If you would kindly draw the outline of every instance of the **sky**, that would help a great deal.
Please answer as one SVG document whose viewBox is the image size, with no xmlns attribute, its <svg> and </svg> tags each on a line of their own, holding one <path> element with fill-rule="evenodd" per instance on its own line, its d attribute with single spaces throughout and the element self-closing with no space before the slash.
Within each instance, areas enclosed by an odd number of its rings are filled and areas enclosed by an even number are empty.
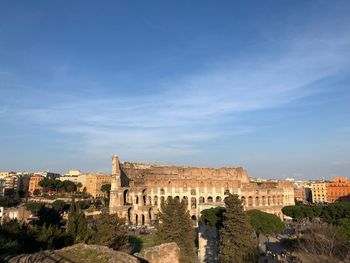
<svg viewBox="0 0 350 263">
<path fill-rule="evenodd" d="M 153 163 L 212 167 L 233 166 L 244 166 L 250 176 L 268 178 L 318 179 L 339 176 L 350 177 L 350 1 L 306 1 L 302 0 L 264 1 L 16 1 L 0 0 L 0 171 L 30 171 L 49 170 L 63 173 L 70 169 L 89 171 L 111 172 L 111 156 L 116 153 L 122 161 L 149 162 Z"/>
</svg>

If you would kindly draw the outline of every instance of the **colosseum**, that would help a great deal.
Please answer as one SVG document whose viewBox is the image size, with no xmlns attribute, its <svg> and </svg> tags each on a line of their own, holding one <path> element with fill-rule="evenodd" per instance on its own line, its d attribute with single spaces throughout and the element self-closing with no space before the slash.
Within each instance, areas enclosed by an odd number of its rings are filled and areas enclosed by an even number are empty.
<svg viewBox="0 0 350 263">
<path fill-rule="evenodd" d="M 200 214 L 200 207 L 208 206 L 222 205 L 227 192 L 238 194 L 242 200 L 245 210 L 258 209 L 282 217 L 281 207 L 288 205 L 294 205 L 294 193 L 292 183 L 287 181 L 270 182 L 262 183 L 250 182 L 248 175 L 245 169 L 241 167 L 233 168 L 207 168 L 157 165 L 126 162 L 120 163 L 118 158 L 115 154 L 112 158 L 112 181 L 110 199 L 110 213 L 114 214 L 117 213 L 119 217 L 126 218 L 127 225 L 142 226 L 150 226 L 154 223 L 161 204 L 169 196 L 175 197 L 185 201 L 188 205 L 188 209 L 193 220 L 197 220 Z"/>
</svg>

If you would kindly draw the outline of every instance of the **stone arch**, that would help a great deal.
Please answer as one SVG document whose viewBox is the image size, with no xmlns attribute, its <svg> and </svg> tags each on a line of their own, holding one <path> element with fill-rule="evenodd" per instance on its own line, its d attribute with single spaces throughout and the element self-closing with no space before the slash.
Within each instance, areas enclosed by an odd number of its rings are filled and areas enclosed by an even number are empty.
<svg viewBox="0 0 350 263">
<path fill-rule="evenodd" d="M 141 225 L 145 225 L 145 218 L 144 214 L 142 214 L 141 219 Z"/>
<path fill-rule="evenodd" d="M 131 207 L 129 208 L 127 213 L 129 213 L 127 215 L 128 225 L 131 225 L 132 223 L 132 208 Z"/>
<path fill-rule="evenodd" d="M 192 217 L 192 220 L 197 221 L 197 219 L 196 215 L 192 215 L 191 219 Z"/>
<path fill-rule="evenodd" d="M 186 204 L 184 205 L 188 206 L 188 197 L 187 196 L 183 196 L 182 201 Z"/>
<path fill-rule="evenodd" d="M 124 205 L 126 205 L 130 202 L 128 202 L 129 196 L 129 191 L 127 188 L 125 191 L 124 189 L 123 196 L 123 201 Z"/>
<path fill-rule="evenodd" d="M 161 199 L 161 203 L 162 205 L 165 201 L 165 197 L 163 196 L 161 196 L 160 201 Z"/>
<path fill-rule="evenodd" d="M 148 211 L 149 220 L 152 220 L 152 212 L 153 212 L 151 207 Z"/>
<path fill-rule="evenodd" d="M 145 188 L 142 192 L 142 204 L 145 205 L 146 205 L 147 201 L 147 192 Z"/>
<path fill-rule="evenodd" d="M 267 200 L 269 201 L 267 201 L 268 205 L 271 205 L 271 196 L 268 196 Z"/>
<path fill-rule="evenodd" d="M 253 206 L 253 200 L 252 196 L 249 196 L 248 199 L 248 206 Z"/>
<path fill-rule="evenodd" d="M 191 197 L 191 208 L 197 208 L 196 199 L 195 197 Z"/>
<path fill-rule="evenodd" d="M 158 204 L 158 197 L 156 196 L 154 196 L 153 201 L 155 206 L 159 205 Z"/>
<path fill-rule="evenodd" d="M 222 200 L 223 199 L 219 196 L 216 197 L 216 202 L 221 202 Z"/>
<path fill-rule="evenodd" d="M 138 214 L 135 214 L 135 224 L 137 227 L 138 223 Z"/>
<path fill-rule="evenodd" d="M 262 196 L 261 201 L 261 205 L 264 206 L 266 205 L 266 201 L 265 198 L 266 200 L 265 196 Z"/>
<path fill-rule="evenodd" d="M 241 202 L 243 205 L 247 205 L 246 204 L 245 196 L 242 196 L 241 198 Z"/>
<path fill-rule="evenodd" d="M 174 200 L 175 199 L 176 199 L 180 201 L 180 197 L 179 196 L 175 196 Z"/>
<path fill-rule="evenodd" d="M 165 193 L 164 189 L 160 189 L 160 193 L 161 195 L 165 195 Z"/>
<path fill-rule="evenodd" d="M 207 201 L 208 203 L 212 203 L 213 201 L 213 197 L 209 196 L 207 199 Z"/>
<path fill-rule="evenodd" d="M 199 203 L 205 203 L 205 198 L 202 196 L 200 196 L 199 199 Z"/>
<path fill-rule="evenodd" d="M 260 205 L 260 201 L 258 196 L 256 196 L 255 201 L 255 206 L 259 206 Z"/>
<path fill-rule="evenodd" d="M 138 204 L 139 202 L 139 198 L 137 194 L 136 197 L 135 203 Z"/>
</svg>

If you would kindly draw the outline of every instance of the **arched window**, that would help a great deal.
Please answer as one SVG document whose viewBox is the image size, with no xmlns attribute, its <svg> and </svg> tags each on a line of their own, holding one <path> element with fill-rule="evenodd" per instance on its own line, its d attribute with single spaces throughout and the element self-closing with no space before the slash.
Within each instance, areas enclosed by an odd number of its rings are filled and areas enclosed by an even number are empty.
<svg viewBox="0 0 350 263">
<path fill-rule="evenodd" d="M 183 202 L 184 202 L 187 207 L 188 204 L 188 200 L 187 196 L 183 196 L 182 201 Z"/>
<path fill-rule="evenodd" d="M 210 195 L 207 199 L 208 204 L 209 203 L 212 203 L 213 201 L 213 199 Z"/>
<path fill-rule="evenodd" d="M 197 207 L 196 203 L 196 199 L 197 198 L 193 197 L 191 199 L 191 208 L 196 208 Z"/>
<path fill-rule="evenodd" d="M 154 196 L 154 205 L 157 206 L 158 204 L 158 197 L 156 196 Z"/>
<path fill-rule="evenodd" d="M 165 195 L 165 193 L 164 189 L 160 189 L 160 193 L 161 195 Z"/>
<path fill-rule="evenodd" d="M 260 197 L 256 196 L 255 201 L 255 205 L 258 206 L 260 205 L 259 198 Z"/>
<path fill-rule="evenodd" d="M 199 203 L 204 203 L 205 202 L 205 198 L 201 196 L 199 199 Z"/>
<path fill-rule="evenodd" d="M 245 196 L 242 196 L 241 199 L 242 204 L 245 205 L 246 205 L 246 203 Z"/>
<path fill-rule="evenodd" d="M 248 206 L 253 206 L 253 200 L 252 196 L 249 196 L 248 199 Z"/>
<path fill-rule="evenodd" d="M 221 202 L 222 200 L 223 199 L 219 196 L 216 197 L 216 202 Z"/>
</svg>

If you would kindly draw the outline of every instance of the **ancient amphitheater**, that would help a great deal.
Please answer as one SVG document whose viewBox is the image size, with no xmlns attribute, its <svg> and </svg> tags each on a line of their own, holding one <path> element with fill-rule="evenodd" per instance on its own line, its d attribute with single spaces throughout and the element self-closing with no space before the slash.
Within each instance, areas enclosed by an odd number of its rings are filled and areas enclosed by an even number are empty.
<svg viewBox="0 0 350 263">
<path fill-rule="evenodd" d="M 294 204 L 294 195 L 292 182 L 284 181 L 261 183 L 250 182 L 248 175 L 245 169 L 241 167 L 233 168 L 206 168 L 156 165 L 133 163 L 128 162 L 120 163 L 118 158 L 115 154 L 112 158 L 112 181 L 110 203 L 110 213 L 117 213 L 120 217 L 124 217 L 129 225 L 152 225 L 156 219 L 156 215 L 162 202 L 169 196 L 176 197 L 187 202 L 189 212 L 193 219 L 197 220 L 199 216 L 200 208 L 207 205 L 210 206 L 221 205 L 227 191 L 237 194 L 241 197 L 246 210 L 252 209 L 256 209 L 275 214 L 280 217 L 282 216 L 281 207 Z"/>
</svg>

